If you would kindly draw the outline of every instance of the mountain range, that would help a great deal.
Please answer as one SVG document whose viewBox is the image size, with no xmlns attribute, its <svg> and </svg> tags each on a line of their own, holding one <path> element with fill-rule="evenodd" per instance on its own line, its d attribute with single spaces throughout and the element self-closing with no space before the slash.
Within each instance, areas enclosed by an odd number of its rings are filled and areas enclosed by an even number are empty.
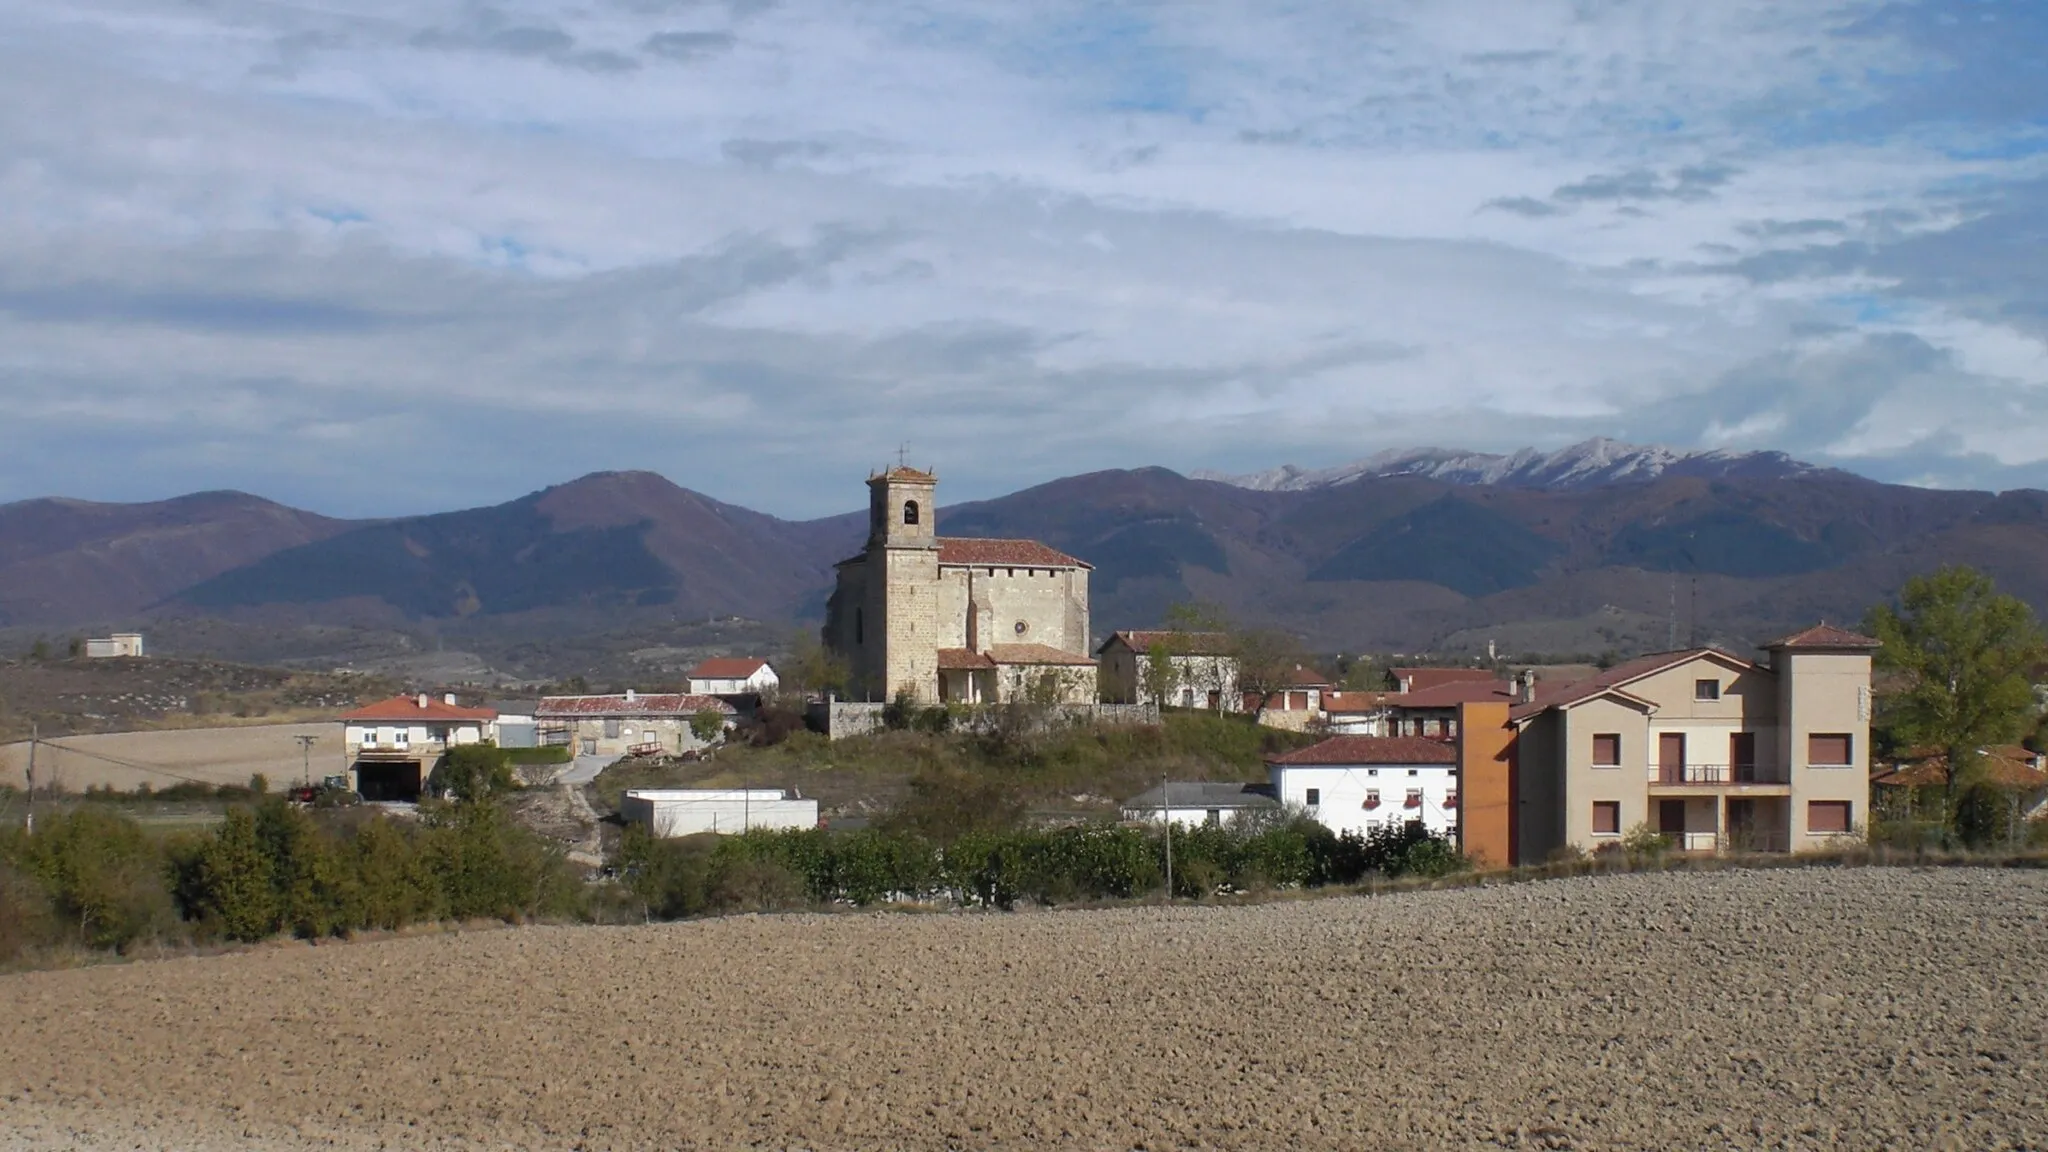
<svg viewBox="0 0 2048 1152">
<path fill-rule="evenodd" d="M 2040 608 L 2048 608 L 2048 493 L 1941 491 L 1890 485 L 1768 453 L 1686 452 L 1595 441 L 1560 452 L 1493 456 L 1431 449 L 1382 454 L 1336 470 L 1286 469 L 1220 481 L 1150 467 L 1073 476 L 995 499 L 941 507 L 944 535 L 1034 537 L 1093 563 L 1092 608 L 1096 632 L 1153 624 L 1174 601 L 1210 600 L 1240 619 L 1298 631 L 1316 650 L 1477 650 L 1492 641 L 1509 651 L 1590 652 L 1661 647 L 1672 639 L 1747 643 L 1816 619 L 1853 621 L 1912 574 L 1946 563 L 1973 563 Z M 858 549 L 866 527 L 863 512 L 796 523 L 723 503 L 644 472 L 598 473 L 496 506 L 378 521 L 339 521 L 235 493 L 205 493 L 141 506 L 42 500 L 0 506 L 0 625 L 15 631 L 124 624 L 175 631 L 199 619 L 257 628 L 422 630 L 500 643 L 602 630 L 630 637 L 665 622 L 737 616 L 786 626 L 819 615 L 836 562 Z"/>
</svg>

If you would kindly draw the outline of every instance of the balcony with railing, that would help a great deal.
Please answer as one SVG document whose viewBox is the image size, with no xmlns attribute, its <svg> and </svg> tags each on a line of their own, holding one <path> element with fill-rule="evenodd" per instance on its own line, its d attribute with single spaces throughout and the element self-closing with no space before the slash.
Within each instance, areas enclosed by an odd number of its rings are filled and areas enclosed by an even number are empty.
<svg viewBox="0 0 2048 1152">
<path fill-rule="evenodd" d="M 1789 777 L 1782 765 L 1754 763 L 1722 764 L 1686 763 L 1653 765 L 1647 768 L 1647 782 L 1654 787 L 1712 787 L 1750 785 L 1788 785 Z"/>
</svg>

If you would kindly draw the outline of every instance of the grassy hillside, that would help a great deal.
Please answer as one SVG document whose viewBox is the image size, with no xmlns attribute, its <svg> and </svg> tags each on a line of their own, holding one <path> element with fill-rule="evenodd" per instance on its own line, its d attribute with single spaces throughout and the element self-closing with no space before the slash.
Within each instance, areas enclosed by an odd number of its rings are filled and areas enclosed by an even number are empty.
<svg viewBox="0 0 2048 1152">
<path fill-rule="evenodd" d="M 966 733 L 888 732 L 834 742 L 804 731 L 770 748 L 730 747 L 703 763 L 653 767 L 625 764 L 602 773 L 594 788 L 600 804 L 615 811 L 620 795 L 631 787 L 781 787 L 818 800 L 827 818 L 869 815 L 891 809 L 909 794 L 913 780 L 952 776 L 1001 783 L 1032 811 L 1108 813 L 1121 801 L 1162 780 L 1265 780 L 1264 756 L 1314 742 L 1315 737 L 1255 725 L 1244 719 L 1202 712 L 1168 713 L 1160 726 L 1076 726 L 1022 742 Z"/>
</svg>

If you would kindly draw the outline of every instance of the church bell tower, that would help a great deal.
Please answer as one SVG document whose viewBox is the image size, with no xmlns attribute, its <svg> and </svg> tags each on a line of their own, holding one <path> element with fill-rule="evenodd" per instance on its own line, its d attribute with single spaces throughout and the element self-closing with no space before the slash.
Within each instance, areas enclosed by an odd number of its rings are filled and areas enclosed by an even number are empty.
<svg viewBox="0 0 2048 1152">
<path fill-rule="evenodd" d="M 935 474 L 900 465 L 870 478 L 870 535 L 867 548 L 871 604 L 870 618 L 881 623 L 880 679 L 886 697 L 905 692 L 921 703 L 934 703 L 939 699 L 937 655 L 938 645 L 939 542 L 936 534 Z"/>
</svg>

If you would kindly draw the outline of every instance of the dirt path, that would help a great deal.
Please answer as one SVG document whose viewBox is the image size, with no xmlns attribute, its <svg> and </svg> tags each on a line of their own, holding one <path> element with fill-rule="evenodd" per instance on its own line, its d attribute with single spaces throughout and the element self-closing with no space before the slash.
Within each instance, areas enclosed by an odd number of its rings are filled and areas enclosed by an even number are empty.
<svg viewBox="0 0 2048 1152">
<path fill-rule="evenodd" d="M 2039 1148 L 2048 1142 L 2048 874 L 2021 871 L 1818 870 L 1597 878 L 1480 890 L 1230 908 L 1020 914 L 787 916 L 630 928 L 533 928 L 322 947 L 285 946 L 222 957 L 0 977 L 0 1148 L 553 1148 L 1260 1149 Z"/>
</svg>

